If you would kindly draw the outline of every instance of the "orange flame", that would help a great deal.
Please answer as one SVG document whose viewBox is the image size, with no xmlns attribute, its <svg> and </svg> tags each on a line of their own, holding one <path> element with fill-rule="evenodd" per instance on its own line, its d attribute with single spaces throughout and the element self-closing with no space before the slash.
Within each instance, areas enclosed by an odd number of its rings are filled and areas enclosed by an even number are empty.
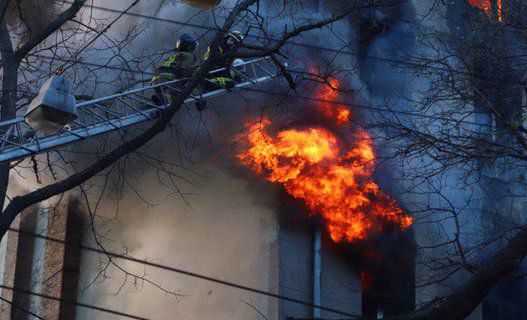
<svg viewBox="0 0 527 320">
<path fill-rule="evenodd" d="M 283 130 L 274 135 L 269 133 L 270 120 L 264 119 L 257 126 L 248 124 L 245 138 L 248 143 L 247 148 L 239 151 L 236 155 L 240 162 L 270 182 L 282 184 L 287 192 L 295 198 L 303 201 L 311 213 L 321 215 L 325 222 L 331 238 L 337 242 L 346 241 L 351 242 L 365 239 L 371 234 L 381 231 L 387 223 L 406 229 L 412 225 L 413 219 L 404 213 L 396 203 L 380 190 L 372 178 L 375 160 L 372 140 L 369 134 L 364 131 L 354 134 L 352 138 L 353 142 L 349 144 L 325 128 L 315 127 L 300 130 L 294 129 Z M 349 122 L 349 109 L 329 110 L 330 106 L 322 103 L 320 111 L 325 116 L 329 116 L 339 125 L 343 119 Z M 327 98 L 326 94 L 335 94 L 334 90 L 318 92 L 317 97 Z M 340 116 L 343 110 L 348 111 L 345 118 Z"/>
<path fill-rule="evenodd" d="M 351 116 L 351 111 L 341 105 L 335 104 L 328 101 L 335 101 L 339 97 L 340 93 L 340 84 L 338 80 L 334 78 L 329 78 L 329 84 L 321 87 L 316 93 L 315 96 L 316 99 L 320 100 L 321 104 L 321 111 L 324 116 L 332 120 L 335 120 L 337 124 L 342 125 L 349 124 Z"/>
<path fill-rule="evenodd" d="M 467 0 L 469 4 L 477 8 L 482 10 L 490 17 L 492 13 L 492 4 L 491 0 Z M 496 0 L 496 4 L 497 10 L 498 19 L 501 23 L 503 21 L 502 4 L 502 0 Z"/>
</svg>

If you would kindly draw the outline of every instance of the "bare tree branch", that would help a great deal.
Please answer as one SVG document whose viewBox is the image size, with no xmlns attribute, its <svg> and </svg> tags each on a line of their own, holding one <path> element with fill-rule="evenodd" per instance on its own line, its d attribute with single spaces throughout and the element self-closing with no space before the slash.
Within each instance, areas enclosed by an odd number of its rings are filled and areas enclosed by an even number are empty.
<svg viewBox="0 0 527 320">
<path fill-rule="evenodd" d="M 26 43 L 15 52 L 15 57 L 18 62 L 25 57 L 29 52 L 44 41 L 51 35 L 61 28 L 65 23 L 75 17 L 82 7 L 87 0 L 75 0 L 67 10 L 62 13 L 43 30 L 42 30 L 35 35 L 30 38 Z"/>
</svg>

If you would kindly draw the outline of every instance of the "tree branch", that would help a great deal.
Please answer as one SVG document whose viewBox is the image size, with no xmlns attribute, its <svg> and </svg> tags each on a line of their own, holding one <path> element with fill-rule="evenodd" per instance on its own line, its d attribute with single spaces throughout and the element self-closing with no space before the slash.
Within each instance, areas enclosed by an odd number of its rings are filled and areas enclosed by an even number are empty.
<svg viewBox="0 0 527 320">
<path fill-rule="evenodd" d="M 0 22 L 1 24 L 4 20 L 5 14 L 7 10 L 10 0 L 0 0 Z"/>
<path fill-rule="evenodd" d="M 250 45 L 242 45 L 241 47 L 252 50 L 254 52 L 231 54 L 238 58 L 249 58 L 271 56 L 269 55 L 275 54 L 291 39 L 296 37 L 305 32 L 319 29 L 336 22 L 344 18 L 353 12 L 360 10 L 374 8 L 380 6 L 387 7 L 399 4 L 403 1 L 397 1 L 390 3 L 386 3 L 383 1 L 373 1 L 373 3 L 366 5 L 353 6 L 341 14 L 333 16 L 333 17 L 321 20 L 315 23 L 310 23 L 300 26 L 289 32 L 284 32 L 280 38 L 270 47 L 265 47 Z"/>
<path fill-rule="evenodd" d="M 185 100 L 192 92 L 213 67 L 211 62 L 218 58 L 213 55 L 220 53 L 213 53 L 210 60 L 204 63 L 198 70 L 193 78 L 185 86 L 173 103 L 172 107 L 162 112 L 160 118 L 157 122 L 144 132 L 119 146 L 102 158 L 83 170 L 78 172 L 63 180 L 49 185 L 21 196 L 14 197 L 5 209 L 0 217 L 0 239 L 2 239 L 17 215 L 25 209 L 33 205 L 74 188 L 85 182 L 100 172 L 107 168 L 122 157 L 140 148 L 164 130 Z M 228 16 L 222 28 L 222 32 L 218 32 L 212 42 L 212 46 L 218 46 L 225 32 L 230 29 L 235 22 L 238 15 L 258 0 L 246 0 L 235 7 Z"/>
<path fill-rule="evenodd" d="M 51 35 L 59 29 L 68 21 L 75 17 L 82 7 L 87 0 L 75 0 L 69 8 L 61 14 L 44 29 L 34 36 L 33 36 L 21 47 L 15 52 L 15 58 L 19 61 L 25 57 L 28 53 L 45 40 Z"/>
<path fill-rule="evenodd" d="M 464 319 L 470 315 L 477 307 L 485 297 L 493 286 L 505 279 L 521 266 L 523 260 L 527 254 L 527 226 L 523 226 L 521 230 L 509 240 L 508 245 L 494 255 L 485 266 L 475 271 L 466 284 L 463 285 L 453 292 L 445 297 L 439 298 L 428 306 L 412 314 L 385 318 L 387 320 L 459 320 Z M 366 318 L 358 318 L 361 320 L 374 320 Z"/>
</svg>

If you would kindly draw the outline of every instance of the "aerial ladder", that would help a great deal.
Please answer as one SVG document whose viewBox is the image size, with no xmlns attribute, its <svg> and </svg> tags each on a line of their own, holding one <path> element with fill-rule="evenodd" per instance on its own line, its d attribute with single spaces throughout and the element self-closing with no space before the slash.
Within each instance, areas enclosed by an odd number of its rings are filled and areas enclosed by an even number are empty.
<svg viewBox="0 0 527 320">
<path fill-rule="evenodd" d="M 42 102 L 28 108 L 25 116 L 19 117 L 6 121 L 0 122 L 0 163 L 15 161 L 43 153 L 102 134 L 120 130 L 138 124 L 158 119 L 162 111 L 170 107 L 170 105 L 155 105 L 150 98 L 155 87 L 177 87 L 177 83 L 186 79 L 179 79 L 159 84 L 133 88 L 124 92 L 78 103 L 67 101 L 61 111 L 49 114 L 50 109 Z M 194 92 L 184 101 L 183 105 L 193 104 L 257 85 L 280 77 L 280 73 L 269 57 L 265 57 L 239 63 L 231 69 L 237 76 L 238 81 L 232 89 L 219 89 L 207 92 Z M 212 74 L 226 70 L 223 68 L 209 72 Z M 36 100 L 46 92 L 44 86 Z M 42 121 L 43 116 L 47 116 L 47 121 Z"/>
</svg>

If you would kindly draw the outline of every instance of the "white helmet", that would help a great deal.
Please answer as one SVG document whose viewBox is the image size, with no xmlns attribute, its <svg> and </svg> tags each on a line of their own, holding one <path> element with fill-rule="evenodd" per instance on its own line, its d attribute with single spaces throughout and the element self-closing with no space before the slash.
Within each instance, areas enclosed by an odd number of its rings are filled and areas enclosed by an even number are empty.
<svg viewBox="0 0 527 320">
<path fill-rule="evenodd" d="M 239 58 L 238 58 L 233 61 L 232 66 L 233 67 L 240 71 L 245 72 L 246 70 L 246 65 L 245 65 L 243 60 Z"/>
<path fill-rule="evenodd" d="M 240 43 L 244 40 L 245 36 L 239 31 L 235 31 L 237 30 L 229 32 L 225 35 L 225 40 L 233 39 L 236 43 Z"/>
<path fill-rule="evenodd" d="M 242 59 L 238 58 L 239 59 L 235 59 L 232 64 L 233 67 L 237 67 L 242 65 L 245 62 Z"/>
</svg>

